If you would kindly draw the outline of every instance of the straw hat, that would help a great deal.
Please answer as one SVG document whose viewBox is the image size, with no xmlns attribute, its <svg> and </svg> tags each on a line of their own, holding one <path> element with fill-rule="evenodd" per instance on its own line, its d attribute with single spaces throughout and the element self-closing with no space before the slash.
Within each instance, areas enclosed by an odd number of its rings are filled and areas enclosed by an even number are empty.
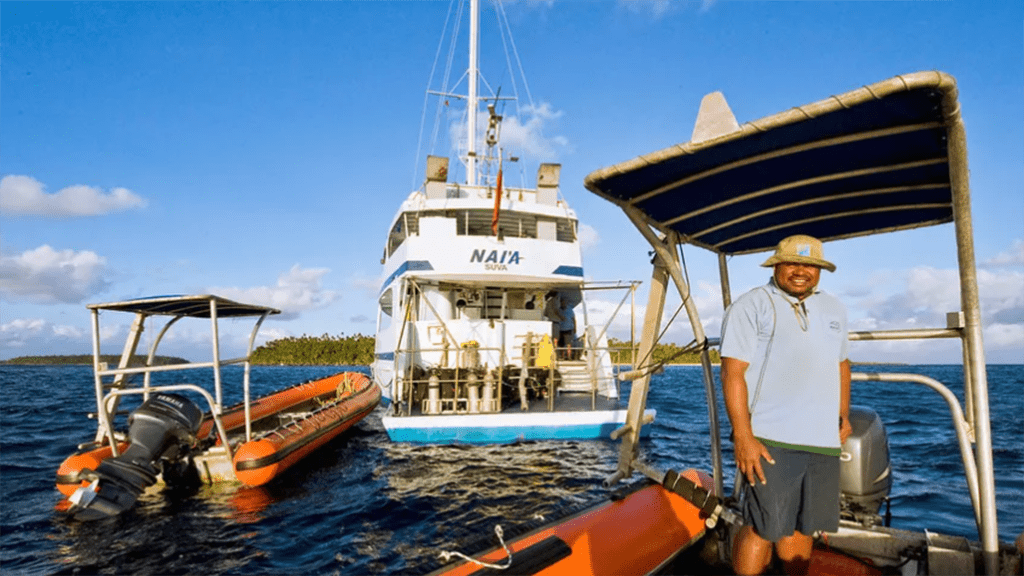
<svg viewBox="0 0 1024 576">
<path fill-rule="evenodd" d="M 777 246 L 775 254 L 763 263 L 763 267 L 771 267 L 780 263 L 794 263 L 807 264 L 826 269 L 831 272 L 835 272 L 836 266 L 823 258 L 822 242 L 813 237 L 805 235 L 794 235 L 781 240 Z"/>
</svg>

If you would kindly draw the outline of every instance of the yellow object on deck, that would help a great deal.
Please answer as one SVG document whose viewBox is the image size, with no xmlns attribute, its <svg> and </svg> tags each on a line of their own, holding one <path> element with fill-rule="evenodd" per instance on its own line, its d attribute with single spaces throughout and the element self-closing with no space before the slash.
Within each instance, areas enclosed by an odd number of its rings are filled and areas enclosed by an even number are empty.
<svg viewBox="0 0 1024 576">
<path fill-rule="evenodd" d="M 537 355 L 535 359 L 535 367 L 550 367 L 552 363 L 554 352 L 552 340 L 550 335 L 544 335 L 539 342 L 537 346 Z"/>
</svg>

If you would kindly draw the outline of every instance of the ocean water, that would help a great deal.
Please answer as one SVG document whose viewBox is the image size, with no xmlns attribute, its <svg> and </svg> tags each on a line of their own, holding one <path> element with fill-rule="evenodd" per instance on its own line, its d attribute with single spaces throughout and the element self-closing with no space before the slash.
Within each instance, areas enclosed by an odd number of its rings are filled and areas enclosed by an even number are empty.
<svg viewBox="0 0 1024 576">
<path fill-rule="evenodd" d="M 92 439 L 96 425 L 84 415 L 95 408 L 90 367 L 0 367 L 0 570 L 5 574 L 419 574 L 437 567 L 440 550 L 465 550 L 491 536 L 496 523 L 509 529 L 553 517 L 605 496 L 599 482 L 614 470 L 618 445 L 610 442 L 531 442 L 505 446 L 415 446 L 389 443 L 380 423 L 380 410 L 266 487 L 208 486 L 185 492 L 164 491 L 145 495 L 133 509 L 117 518 L 89 524 L 74 523 L 53 510 L 60 496 L 54 487 L 55 470 L 78 444 Z M 915 384 L 854 383 L 852 403 L 876 409 L 888 429 L 893 464 L 892 525 L 907 529 L 924 529 L 978 539 L 948 409 L 937 393 Z M 711 470 L 707 413 L 701 374 L 697 367 L 670 367 L 654 378 L 648 404 L 659 411 L 650 439 L 641 446 L 646 459 L 660 468 Z M 1013 542 L 1024 526 L 1024 366 L 989 366 L 1000 540 Z M 335 367 L 255 367 L 252 373 L 255 394 L 337 372 Z M 962 387 L 962 370 L 956 366 L 856 367 L 861 370 L 917 372 L 935 378 L 956 391 Z M 732 490 L 731 447 L 725 441 L 726 490 Z M 729 434 L 724 408 L 720 408 L 723 439 Z M 225 383 L 241 376 L 238 369 L 225 372 Z M 197 371 L 192 382 L 211 378 L 207 372 Z"/>
</svg>

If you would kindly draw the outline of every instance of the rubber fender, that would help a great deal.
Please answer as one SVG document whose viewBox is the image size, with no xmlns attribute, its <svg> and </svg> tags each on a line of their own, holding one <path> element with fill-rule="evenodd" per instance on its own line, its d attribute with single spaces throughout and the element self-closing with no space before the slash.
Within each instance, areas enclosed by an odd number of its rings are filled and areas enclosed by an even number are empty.
<svg viewBox="0 0 1024 576">
<path fill-rule="evenodd" d="M 56 489 L 65 496 L 71 496 L 80 486 L 81 482 L 78 477 L 79 473 L 85 469 L 96 470 L 102 461 L 112 456 L 112 451 L 110 445 L 105 445 L 88 451 L 76 453 L 66 458 L 56 472 Z M 119 442 L 119 453 L 123 453 L 128 446 L 128 442 Z"/>
<path fill-rule="evenodd" d="M 278 449 L 273 443 L 265 439 L 244 442 L 236 451 L 233 458 L 233 463 L 237 479 L 244 484 L 250 486 L 259 486 L 265 484 L 271 480 L 279 473 L 280 463 L 275 461 L 271 458 Z M 249 461 L 257 461 L 265 458 L 269 464 L 255 468 L 248 468 L 238 464 Z"/>
</svg>

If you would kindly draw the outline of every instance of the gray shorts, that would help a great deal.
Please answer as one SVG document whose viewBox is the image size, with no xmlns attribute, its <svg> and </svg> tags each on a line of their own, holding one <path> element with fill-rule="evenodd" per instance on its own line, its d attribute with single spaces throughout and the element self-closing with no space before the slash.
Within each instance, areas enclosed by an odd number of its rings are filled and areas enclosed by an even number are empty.
<svg viewBox="0 0 1024 576">
<path fill-rule="evenodd" d="M 767 483 L 744 487 L 741 502 L 745 524 L 752 526 L 758 535 L 767 540 L 775 542 L 798 531 L 809 536 L 817 531 L 834 532 L 838 529 L 839 513 L 839 471 L 840 465 L 838 457 L 766 445 L 776 463 L 772 465 L 762 460 L 762 465 Z"/>
</svg>

